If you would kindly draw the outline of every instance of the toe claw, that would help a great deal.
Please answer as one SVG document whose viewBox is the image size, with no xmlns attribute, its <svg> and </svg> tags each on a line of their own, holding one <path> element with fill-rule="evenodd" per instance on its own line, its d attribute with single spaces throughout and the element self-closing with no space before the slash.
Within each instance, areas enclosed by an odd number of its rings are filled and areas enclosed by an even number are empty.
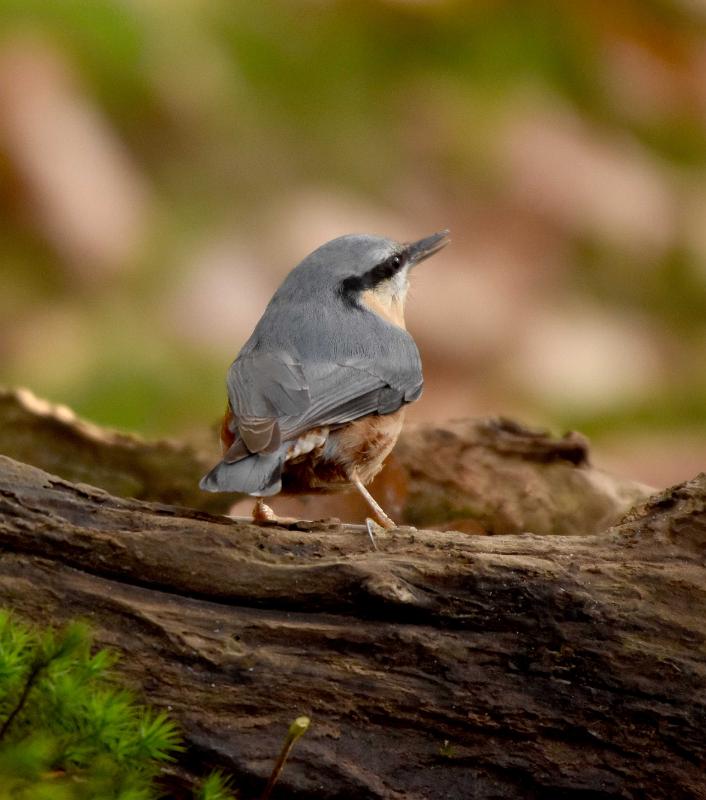
<svg viewBox="0 0 706 800">
<path fill-rule="evenodd" d="M 378 549 L 375 537 L 376 529 L 382 530 L 382 526 L 379 526 L 375 521 L 370 518 L 366 518 L 366 522 L 365 520 L 367 530 L 373 549 L 377 550 Z"/>
</svg>

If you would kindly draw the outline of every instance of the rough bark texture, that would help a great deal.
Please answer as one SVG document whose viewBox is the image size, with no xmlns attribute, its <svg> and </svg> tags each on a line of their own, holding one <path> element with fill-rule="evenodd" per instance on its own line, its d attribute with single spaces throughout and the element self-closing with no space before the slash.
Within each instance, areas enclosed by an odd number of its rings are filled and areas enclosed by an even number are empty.
<svg viewBox="0 0 706 800">
<path fill-rule="evenodd" d="M 274 796 L 282 798 L 489 798 L 600 800 L 611 798 L 696 798 L 706 796 L 703 771 L 706 752 L 706 475 L 654 498 L 617 527 L 595 536 L 471 536 L 457 532 L 398 530 L 382 536 L 376 553 L 358 528 L 329 524 L 263 528 L 199 512 L 117 498 L 91 487 L 73 484 L 7 458 L 0 458 L 0 601 L 35 620 L 56 621 L 81 616 L 91 619 L 101 641 L 124 650 L 123 666 L 152 702 L 171 710 L 184 727 L 190 749 L 180 766 L 183 776 L 212 763 L 234 772 L 246 799 L 261 791 L 289 721 L 299 714 L 310 714 L 313 726 L 297 746 Z"/>
<path fill-rule="evenodd" d="M 450 422 L 441 427 L 422 425 L 406 427 L 394 452 L 370 490 L 395 520 L 421 527 L 462 530 L 475 533 L 514 533 L 521 532 L 579 534 L 599 532 L 615 522 L 632 506 L 652 493 L 642 484 L 608 475 L 590 465 L 586 438 L 574 432 L 558 439 L 502 419 L 481 419 Z M 104 429 L 76 417 L 68 408 L 47 403 L 26 390 L 0 390 L 0 453 L 77 482 L 86 482 L 120 496 L 182 505 L 213 512 L 226 512 L 238 496 L 201 492 L 197 482 L 218 457 L 215 436 L 211 452 L 172 440 L 152 441 Z M 275 510 L 281 514 L 307 518 L 337 517 L 361 523 L 369 511 L 361 497 L 353 492 L 325 497 L 275 499 Z M 246 514 L 253 502 L 249 498 L 240 511 Z"/>
</svg>

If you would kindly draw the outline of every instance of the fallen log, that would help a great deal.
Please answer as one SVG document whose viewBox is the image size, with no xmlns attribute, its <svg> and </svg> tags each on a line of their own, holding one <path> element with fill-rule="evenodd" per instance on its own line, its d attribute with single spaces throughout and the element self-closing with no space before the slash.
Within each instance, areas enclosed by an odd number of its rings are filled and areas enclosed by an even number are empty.
<svg viewBox="0 0 706 800">
<path fill-rule="evenodd" d="M 599 532 L 620 519 L 634 504 L 653 493 L 647 486 L 608 474 L 590 464 L 587 439 L 576 432 L 557 438 L 500 418 L 451 421 L 441 426 L 407 425 L 389 461 L 370 489 L 395 520 L 421 527 L 494 534 L 521 532 L 579 534 Z M 239 496 L 207 493 L 198 488 L 199 479 L 218 457 L 215 436 L 211 449 L 173 440 L 150 441 L 135 435 L 113 431 L 78 418 L 71 410 L 36 397 L 28 389 L 0 390 L 0 453 L 48 471 L 74 482 L 86 482 L 120 496 L 181 505 L 218 513 L 227 511 Z M 369 511 L 358 492 L 327 496 L 275 499 L 277 513 L 304 518 L 331 516 L 361 523 Z M 247 513 L 253 502 L 249 498 L 240 513 Z"/>
<path fill-rule="evenodd" d="M 39 622 L 58 622 L 79 616 L 91 620 L 100 642 L 123 650 L 122 669 L 152 703 L 170 710 L 183 727 L 189 748 L 177 770 L 184 781 L 210 764 L 232 771 L 245 799 L 261 792 L 289 721 L 303 713 L 313 722 L 287 765 L 274 798 L 562 798 L 566 800 L 704 797 L 706 738 L 706 475 L 653 497 L 618 526 L 599 534 L 471 536 L 463 533 L 400 529 L 380 536 L 376 552 L 358 528 L 328 522 L 263 528 L 197 511 L 112 496 L 87 485 L 79 485 L 0 456 L 0 602 Z"/>
</svg>

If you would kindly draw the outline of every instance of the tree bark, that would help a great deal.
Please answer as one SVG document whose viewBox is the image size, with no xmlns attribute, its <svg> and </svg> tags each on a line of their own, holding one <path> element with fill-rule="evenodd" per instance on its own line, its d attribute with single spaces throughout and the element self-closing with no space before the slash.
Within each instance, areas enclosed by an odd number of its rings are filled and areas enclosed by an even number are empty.
<svg viewBox="0 0 706 800">
<path fill-rule="evenodd" d="M 100 642 L 123 650 L 122 668 L 153 704 L 168 709 L 181 722 L 189 748 L 178 767 L 183 780 L 213 764 L 233 772 L 245 799 L 261 793 L 291 719 L 303 713 L 312 717 L 311 729 L 297 745 L 273 796 L 281 798 L 530 798 L 580 800 L 704 797 L 706 738 L 706 475 L 654 497 L 618 526 L 594 536 L 538 535 L 471 536 L 463 533 L 401 529 L 381 535 L 375 552 L 360 528 L 328 522 L 263 528 L 202 512 L 120 498 L 86 485 L 78 485 L 0 456 L 0 602 L 41 623 L 81 617 L 91 620 Z"/>
</svg>

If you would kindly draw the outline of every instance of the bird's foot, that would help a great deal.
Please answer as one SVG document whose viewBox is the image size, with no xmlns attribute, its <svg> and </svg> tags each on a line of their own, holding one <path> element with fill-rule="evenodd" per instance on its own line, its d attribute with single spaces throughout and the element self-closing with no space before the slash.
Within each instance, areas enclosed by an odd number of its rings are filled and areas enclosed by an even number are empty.
<svg viewBox="0 0 706 800">
<path fill-rule="evenodd" d="M 265 504 L 262 498 L 258 498 L 253 509 L 252 516 L 255 523 L 260 524 L 268 522 L 276 522 L 277 518 L 273 510 Z"/>
<path fill-rule="evenodd" d="M 379 507 L 374 512 L 377 518 L 377 522 L 380 527 L 387 530 L 392 530 L 398 527 L 396 523 Z"/>
<path fill-rule="evenodd" d="M 384 531 L 384 528 L 378 524 L 372 519 L 368 517 L 365 522 L 367 530 L 373 549 L 376 550 L 378 549 L 376 539 L 375 537 L 377 533 L 380 533 Z"/>
<path fill-rule="evenodd" d="M 259 525 L 268 524 L 274 524 L 286 526 L 299 522 L 298 519 L 290 517 L 280 517 L 276 515 L 272 508 L 265 504 L 262 498 L 258 498 L 253 509 L 252 516 L 254 523 Z"/>
</svg>

